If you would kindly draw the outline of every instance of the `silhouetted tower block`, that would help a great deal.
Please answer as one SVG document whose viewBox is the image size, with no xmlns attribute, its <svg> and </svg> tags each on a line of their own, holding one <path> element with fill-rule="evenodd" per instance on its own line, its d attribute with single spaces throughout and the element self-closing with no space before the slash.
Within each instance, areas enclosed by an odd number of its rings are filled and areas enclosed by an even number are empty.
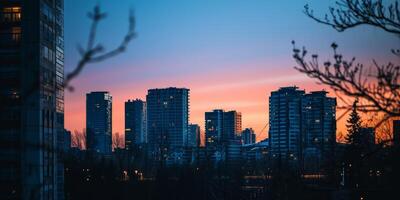
<svg viewBox="0 0 400 200">
<path fill-rule="evenodd" d="M 134 100 L 128 100 L 125 104 L 125 149 L 129 150 L 133 149 L 134 145 L 138 145 L 140 144 L 147 143 L 147 109 L 146 102 L 139 99 Z"/>
<path fill-rule="evenodd" d="M 112 96 L 107 92 L 91 92 L 86 95 L 86 124 L 87 136 L 86 145 L 88 151 L 90 151 L 102 154 L 111 154 L 112 148 Z"/>
</svg>

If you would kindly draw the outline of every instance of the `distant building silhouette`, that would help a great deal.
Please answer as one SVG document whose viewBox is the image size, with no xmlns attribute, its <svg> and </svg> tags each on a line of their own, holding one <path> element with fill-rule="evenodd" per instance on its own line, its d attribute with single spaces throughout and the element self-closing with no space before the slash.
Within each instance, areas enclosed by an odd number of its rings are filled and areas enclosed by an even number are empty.
<svg viewBox="0 0 400 200">
<path fill-rule="evenodd" d="M 64 134 L 63 142 L 64 146 L 64 152 L 68 152 L 71 148 L 71 131 L 65 129 Z"/>
<path fill-rule="evenodd" d="M 191 147 L 199 147 L 200 145 L 200 126 L 196 124 L 191 124 L 189 125 L 188 140 L 188 146 Z"/>
<path fill-rule="evenodd" d="M 327 91 L 316 91 L 304 95 L 302 98 L 302 137 L 302 156 L 305 170 L 317 170 L 328 161 L 332 161 L 335 152 L 334 150 L 336 142 L 336 98 L 327 97 Z"/>
<path fill-rule="evenodd" d="M 375 132 L 375 128 L 373 127 L 361 127 L 360 131 L 362 136 L 363 136 L 363 140 L 362 142 L 366 145 L 371 146 L 375 145 L 375 137 L 376 139 Z"/>
<path fill-rule="evenodd" d="M 205 126 L 206 146 L 214 146 L 223 144 L 228 142 L 231 140 L 236 140 L 240 138 L 241 128 L 242 130 L 241 123 L 241 113 L 234 111 L 230 111 L 226 112 L 223 110 L 216 109 L 211 112 L 205 112 Z"/>
<path fill-rule="evenodd" d="M 331 161 L 335 153 L 334 149 L 336 142 L 336 99 L 327 96 L 327 92 L 323 91 L 316 91 L 306 94 L 304 90 L 300 90 L 296 87 L 284 87 L 271 93 L 270 100 L 270 124 L 269 137 L 270 147 L 273 158 L 279 158 L 294 162 L 296 164 L 302 164 L 303 170 L 319 170 L 322 165 L 327 161 Z"/>
<path fill-rule="evenodd" d="M 256 143 L 256 136 L 253 129 L 251 128 L 247 128 L 243 130 L 241 134 L 241 140 L 243 145 L 253 144 Z"/>
<path fill-rule="evenodd" d="M 147 141 L 147 107 L 145 102 L 139 99 L 134 100 L 128 100 L 125 104 L 125 147 L 127 150 L 132 149 L 134 145 L 146 143 Z"/>
<path fill-rule="evenodd" d="M 272 156 L 277 159 L 281 159 L 294 161 L 298 161 L 301 154 L 301 126 L 302 122 L 301 120 L 302 98 L 305 93 L 305 90 L 300 90 L 296 87 L 283 87 L 278 90 L 271 92 L 271 96 L 269 98 L 269 139 Z"/>
<path fill-rule="evenodd" d="M 214 110 L 211 112 L 206 112 L 205 115 L 205 143 L 207 147 L 217 145 L 221 143 L 222 142 L 223 128 L 223 117 L 224 111 L 222 110 Z"/>
<path fill-rule="evenodd" d="M 393 136 L 394 144 L 396 145 L 400 145 L 400 120 L 393 120 Z"/>
<path fill-rule="evenodd" d="M 63 0 L 45 1 L 17 0 L 3 0 L 0 4 L 0 104 L 0 150 L 1 154 L 0 169 L 0 199 L 63 199 L 63 171 L 62 160 L 57 152 L 61 145 L 58 138 L 64 134 L 64 106 L 63 83 L 64 74 L 63 9 Z"/>
<path fill-rule="evenodd" d="M 236 111 L 226 111 L 228 112 L 224 112 L 223 121 L 223 140 L 240 140 L 240 135 L 242 131 L 242 120 L 241 113 Z"/>
<path fill-rule="evenodd" d="M 187 146 L 189 110 L 189 89 L 183 88 L 179 88 L 169 87 L 171 88 L 155 89 L 149 89 L 146 97 L 147 105 L 147 116 L 148 123 L 147 127 L 148 135 L 148 149 L 150 154 L 157 160 L 164 158 L 170 153 L 176 151 L 180 151 L 180 148 Z"/>
<path fill-rule="evenodd" d="M 86 95 L 86 128 L 87 132 L 86 147 L 88 151 L 94 152 L 102 154 L 111 154 L 112 148 L 112 96 L 107 92 L 103 92 L 91 92 Z"/>
</svg>

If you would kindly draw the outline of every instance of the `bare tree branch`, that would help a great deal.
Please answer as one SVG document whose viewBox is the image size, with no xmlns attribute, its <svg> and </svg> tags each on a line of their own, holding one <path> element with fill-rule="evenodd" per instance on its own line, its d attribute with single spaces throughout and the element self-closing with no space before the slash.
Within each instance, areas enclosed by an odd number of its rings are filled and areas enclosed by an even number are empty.
<svg viewBox="0 0 400 200">
<path fill-rule="evenodd" d="M 387 65 L 380 65 L 373 59 L 373 67 L 365 68 L 363 64 L 355 63 L 355 58 L 347 60 L 337 52 L 338 45 L 334 43 L 331 46 L 334 52 L 334 60 L 332 64 L 330 61 L 323 62 L 323 66 L 319 66 L 318 55 L 312 55 L 311 60 L 306 62 L 307 51 L 304 47 L 302 50 L 296 48 L 294 41 L 293 56 L 298 65 L 294 68 L 312 78 L 317 79 L 318 83 L 330 86 L 345 105 L 337 108 L 348 110 L 351 105 L 346 99 L 360 99 L 360 105 L 356 108 L 360 111 L 366 113 L 384 113 L 385 117 L 375 126 L 379 126 L 390 118 L 400 116 L 400 65 L 389 62 Z M 385 5 L 382 0 L 340 0 L 336 2 L 336 7 L 329 7 L 330 13 L 326 14 L 324 19 L 315 16 L 313 10 L 309 8 L 309 5 L 305 5 L 304 13 L 309 17 L 318 22 L 332 27 L 339 32 L 362 25 L 369 25 L 383 30 L 389 33 L 394 34 L 400 38 L 400 9 L 398 1 Z M 400 57 L 400 49 L 392 49 L 391 52 L 396 56 Z"/>
<path fill-rule="evenodd" d="M 93 12 L 89 13 L 88 12 L 88 16 L 92 21 L 87 46 L 85 49 L 79 45 L 78 50 L 81 56 L 81 58 L 78 63 L 75 69 L 66 76 L 63 86 L 73 91 L 73 87 L 69 85 L 72 80 L 77 77 L 86 65 L 92 63 L 100 62 L 115 56 L 125 51 L 128 45 L 131 41 L 136 36 L 135 27 L 136 25 L 134 16 L 132 11 L 130 12 L 129 21 L 129 26 L 128 30 L 121 43 L 114 49 L 104 53 L 104 47 L 100 44 L 96 44 L 96 39 L 97 27 L 100 21 L 106 17 L 106 14 L 101 12 L 100 8 L 97 4 L 94 8 Z"/>
<path fill-rule="evenodd" d="M 305 5 L 304 13 L 311 18 L 320 23 L 331 26 L 338 31 L 341 32 L 354 27 L 361 25 L 370 25 L 382 29 L 387 32 L 396 34 L 400 34 L 400 18 L 399 5 L 398 1 L 393 2 L 387 6 L 385 6 L 382 0 L 340 0 L 336 2 L 336 7 L 329 7 L 329 14 L 326 14 L 324 19 L 319 18 L 314 15 L 313 10 L 309 8 L 309 5 Z"/>
<path fill-rule="evenodd" d="M 116 133 L 112 135 L 112 148 L 114 149 L 119 148 L 123 148 L 124 146 L 124 136 L 123 138 L 119 132 L 116 132 Z"/>
<path fill-rule="evenodd" d="M 340 32 L 362 25 L 369 25 L 380 29 L 386 32 L 394 34 L 400 38 L 400 8 L 399 3 L 397 0 L 386 5 L 382 0 L 340 0 L 336 2 L 336 7 L 329 7 L 329 13 L 322 19 L 314 15 L 314 11 L 310 8 L 308 4 L 305 7 L 304 13 L 309 17 L 319 23 L 331 26 L 336 30 Z M 400 49 L 392 49 L 391 52 L 400 58 Z"/>
<path fill-rule="evenodd" d="M 338 47 L 335 43 L 332 44 L 332 48 L 334 52 L 334 62 L 326 61 L 322 67 L 319 65 L 318 56 L 313 54 L 310 62 L 306 60 L 307 52 L 304 47 L 301 51 L 296 47 L 293 41 L 294 48 L 293 49 L 294 54 L 293 56 L 298 65 L 294 68 L 312 78 L 317 79 L 319 83 L 327 85 L 337 93 L 341 99 L 345 99 L 339 95 L 343 95 L 352 98 L 356 98 L 360 99 L 360 104 L 357 109 L 362 112 L 376 113 L 381 112 L 385 113 L 388 117 L 384 119 L 392 117 L 400 116 L 400 66 L 390 63 L 386 65 L 379 65 L 374 61 L 374 70 L 365 70 L 364 65 L 355 62 L 355 58 L 353 58 L 349 61 L 344 59 L 342 55 L 336 52 Z M 348 109 L 350 105 L 346 105 L 337 108 Z"/>
</svg>

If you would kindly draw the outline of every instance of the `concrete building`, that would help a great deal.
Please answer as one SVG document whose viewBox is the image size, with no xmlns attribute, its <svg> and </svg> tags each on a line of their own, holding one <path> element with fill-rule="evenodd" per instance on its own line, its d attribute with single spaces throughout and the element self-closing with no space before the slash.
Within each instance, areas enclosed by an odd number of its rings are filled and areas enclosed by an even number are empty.
<svg viewBox="0 0 400 200">
<path fill-rule="evenodd" d="M 86 95 L 86 127 L 87 133 L 86 146 L 87 150 L 93 152 L 101 154 L 111 154 L 112 148 L 112 96 L 107 92 L 103 92 L 91 92 Z"/>
<path fill-rule="evenodd" d="M 147 142 L 147 107 L 145 102 L 139 99 L 134 100 L 128 100 L 125 104 L 125 147 L 127 150 L 132 149 L 134 145 L 142 144 Z"/>
<path fill-rule="evenodd" d="M 0 110 L 0 168 L 0 199 L 63 199 L 63 181 L 62 160 L 54 149 L 59 149 L 58 137 L 63 134 L 64 126 L 64 106 L 63 83 L 64 74 L 63 9 L 63 0 L 48 1 L 40 0 L 35 1 L 27 0 L 3 0 L 0 4 L 0 96 L 1 103 Z"/>
<path fill-rule="evenodd" d="M 189 89 L 183 88 L 179 88 L 169 87 L 171 88 L 155 89 L 149 89 L 146 97 L 147 105 L 147 116 L 148 123 L 147 127 L 149 152 L 154 159 L 159 160 L 164 160 L 169 153 L 176 151 L 180 151 L 180 148 L 187 147 L 189 111 Z"/>
</svg>

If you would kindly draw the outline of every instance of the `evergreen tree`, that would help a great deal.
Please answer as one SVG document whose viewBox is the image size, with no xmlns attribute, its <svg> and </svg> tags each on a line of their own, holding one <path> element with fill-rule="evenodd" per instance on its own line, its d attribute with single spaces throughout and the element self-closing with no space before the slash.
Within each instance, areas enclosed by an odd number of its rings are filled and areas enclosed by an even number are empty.
<svg viewBox="0 0 400 200">
<path fill-rule="evenodd" d="M 352 107 L 352 113 L 351 111 L 350 117 L 347 121 L 347 126 L 346 124 L 348 135 L 347 133 L 346 139 L 345 137 L 347 143 L 353 146 L 359 146 L 361 143 L 361 119 L 358 113 L 357 112 L 357 106 L 358 100 L 355 100 Z"/>
</svg>

